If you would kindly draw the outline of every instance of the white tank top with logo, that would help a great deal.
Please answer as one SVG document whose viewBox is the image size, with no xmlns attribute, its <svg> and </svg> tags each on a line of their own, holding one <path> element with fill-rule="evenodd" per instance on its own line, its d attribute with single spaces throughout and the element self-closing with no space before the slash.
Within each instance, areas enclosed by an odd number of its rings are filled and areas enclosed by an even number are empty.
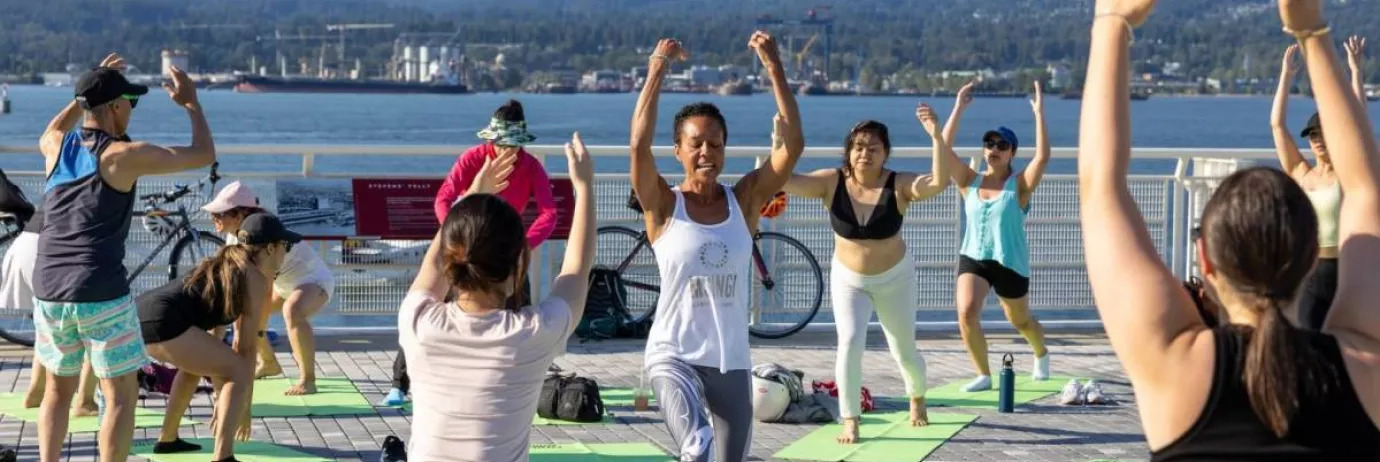
<svg viewBox="0 0 1380 462">
<path fill-rule="evenodd" d="M 652 244 L 661 277 L 661 291 L 646 348 L 645 359 L 649 364 L 673 357 L 693 365 L 715 368 L 721 371 L 752 369 L 748 335 L 749 297 L 753 241 L 731 187 L 723 186 L 730 213 L 723 223 L 705 225 L 693 221 L 686 212 L 685 199 L 679 188 L 674 188 L 675 200 L 674 214 L 668 221 L 662 235 Z"/>
</svg>

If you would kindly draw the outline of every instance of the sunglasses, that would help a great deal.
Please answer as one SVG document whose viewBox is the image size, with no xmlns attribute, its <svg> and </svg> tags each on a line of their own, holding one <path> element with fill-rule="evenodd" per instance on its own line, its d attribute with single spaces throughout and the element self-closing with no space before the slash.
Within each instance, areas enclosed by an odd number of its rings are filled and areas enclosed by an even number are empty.
<svg viewBox="0 0 1380 462">
<path fill-rule="evenodd" d="M 1322 132 L 1315 130 L 1308 133 L 1305 138 L 1311 141 L 1320 142 L 1324 141 Z"/>
<path fill-rule="evenodd" d="M 1003 140 L 984 140 L 984 147 L 990 149 L 1001 151 L 1005 151 L 1010 150 L 1011 144 Z"/>
<path fill-rule="evenodd" d="M 140 98 L 140 96 L 136 95 L 126 95 L 128 94 L 120 96 L 129 102 L 131 110 L 132 109 L 136 108 Z"/>
</svg>

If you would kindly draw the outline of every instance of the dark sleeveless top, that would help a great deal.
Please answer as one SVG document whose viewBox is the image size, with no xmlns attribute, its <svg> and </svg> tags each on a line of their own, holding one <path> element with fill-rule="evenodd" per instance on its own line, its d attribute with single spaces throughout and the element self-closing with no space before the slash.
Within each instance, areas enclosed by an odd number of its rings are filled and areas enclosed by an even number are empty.
<svg viewBox="0 0 1380 462">
<path fill-rule="evenodd" d="M 1214 329 L 1216 361 L 1210 395 L 1196 423 L 1174 442 L 1151 455 L 1154 462 L 1186 461 L 1380 461 L 1380 431 L 1365 412 L 1348 377 L 1336 339 L 1323 333 L 1308 332 L 1304 346 L 1313 350 L 1323 372 L 1316 377 L 1300 379 L 1318 389 L 1317 385 L 1324 385 L 1319 392 L 1301 395 L 1299 408 L 1289 426 L 1289 434 L 1282 438 L 1276 437 L 1255 413 L 1250 403 L 1243 375 L 1251 328 L 1240 326 L 1222 326 Z"/>
<path fill-rule="evenodd" d="M 185 274 L 159 287 L 142 294 L 136 299 L 137 308 L 145 343 L 157 343 L 175 338 L 190 329 L 194 328 L 204 331 L 233 323 L 237 318 L 227 317 L 222 299 L 218 297 L 214 300 L 207 300 L 202 297 L 203 286 L 199 285 L 189 288 L 185 287 Z"/>
<path fill-rule="evenodd" d="M 846 179 L 841 169 L 830 209 L 831 226 L 840 237 L 853 240 L 877 240 L 889 238 L 898 234 L 903 224 L 903 216 L 900 211 L 895 196 L 895 172 L 891 172 L 883 188 L 878 201 L 865 225 L 861 224 L 853 208 L 852 201 L 845 184 Z"/>
<path fill-rule="evenodd" d="M 52 302 L 99 302 L 112 300 L 128 295 L 127 271 L 124 265 L 125 245 L 132 217 L 135 196 L 133 188 L 126 192 L 111 187 L 102 176 L 99 165 L 101 153 L 114 142 L 128 139 L 114 137 L 100 130 L 83 129 L 65 135 L 57 163 L 47 180 L 43 205 L 46 214 L 40 236 L 33 278 L 35 299 Z"/>
</svg>

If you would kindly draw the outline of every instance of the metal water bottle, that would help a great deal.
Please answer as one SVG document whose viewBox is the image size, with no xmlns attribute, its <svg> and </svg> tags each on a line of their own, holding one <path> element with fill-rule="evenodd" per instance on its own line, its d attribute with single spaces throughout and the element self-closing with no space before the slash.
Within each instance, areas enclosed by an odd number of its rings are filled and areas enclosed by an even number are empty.
<svg viewBox="0 0 1380 462">
<path fill-rule="evenodd" d="M 1012 354 L 1008 353 L 1003 356 L 1002 365 L 999 378 L 999 384 L 998 411 L 1002 413 L 1010 413 L 1014 412 L 1014 393 L 1015 389 L 1013 364 L 1014 358 Z"/>
</svg>

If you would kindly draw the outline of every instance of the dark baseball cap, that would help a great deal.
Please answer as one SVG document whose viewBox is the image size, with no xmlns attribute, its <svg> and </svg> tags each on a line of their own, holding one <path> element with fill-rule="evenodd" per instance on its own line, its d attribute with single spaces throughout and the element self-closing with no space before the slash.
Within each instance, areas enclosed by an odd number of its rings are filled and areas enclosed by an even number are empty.
<svg viewBox="0 0 1380 462">
<path fill-rule="evenodd" d="M 75 97 L 84 109 L 90 109 L 108 103 L 125 95 L 143 95 L 149 92 L 148 86 L 132 84 L 118 70 L 107 68 L 97 68 L 81 76 L 75 84 Z"/>
<path fill-rule="evenodd" d="M 1309 137 L 1312 132 L 1317 130 L 1321 130 L 1320 118 L 1318 113 L 1315 112 L 1310 118 L 1306 124 L 1300 135 L 1302 137 Z"/>
<path fill-rule="evenodd" d="M 260 212 L 249 215 L 242 221 L 237 236 L 240 242 L 250 245 L 262 245 L 280 242 L 295 243 L 302 241 L 302 236 L 285 228 L 279 218 L 266 212 Z"/>
<path fill-rule="evenodd" d="M 1014 132 L 1006 127 L 1002 126 L 993 130 L 989 130 L 983 135 L 982 139 L 984 142 L 994 136 L 1003 140 L 1010 144 L 1013 150 L 1019 146 L 1018 140 Z"/>
</svg>

